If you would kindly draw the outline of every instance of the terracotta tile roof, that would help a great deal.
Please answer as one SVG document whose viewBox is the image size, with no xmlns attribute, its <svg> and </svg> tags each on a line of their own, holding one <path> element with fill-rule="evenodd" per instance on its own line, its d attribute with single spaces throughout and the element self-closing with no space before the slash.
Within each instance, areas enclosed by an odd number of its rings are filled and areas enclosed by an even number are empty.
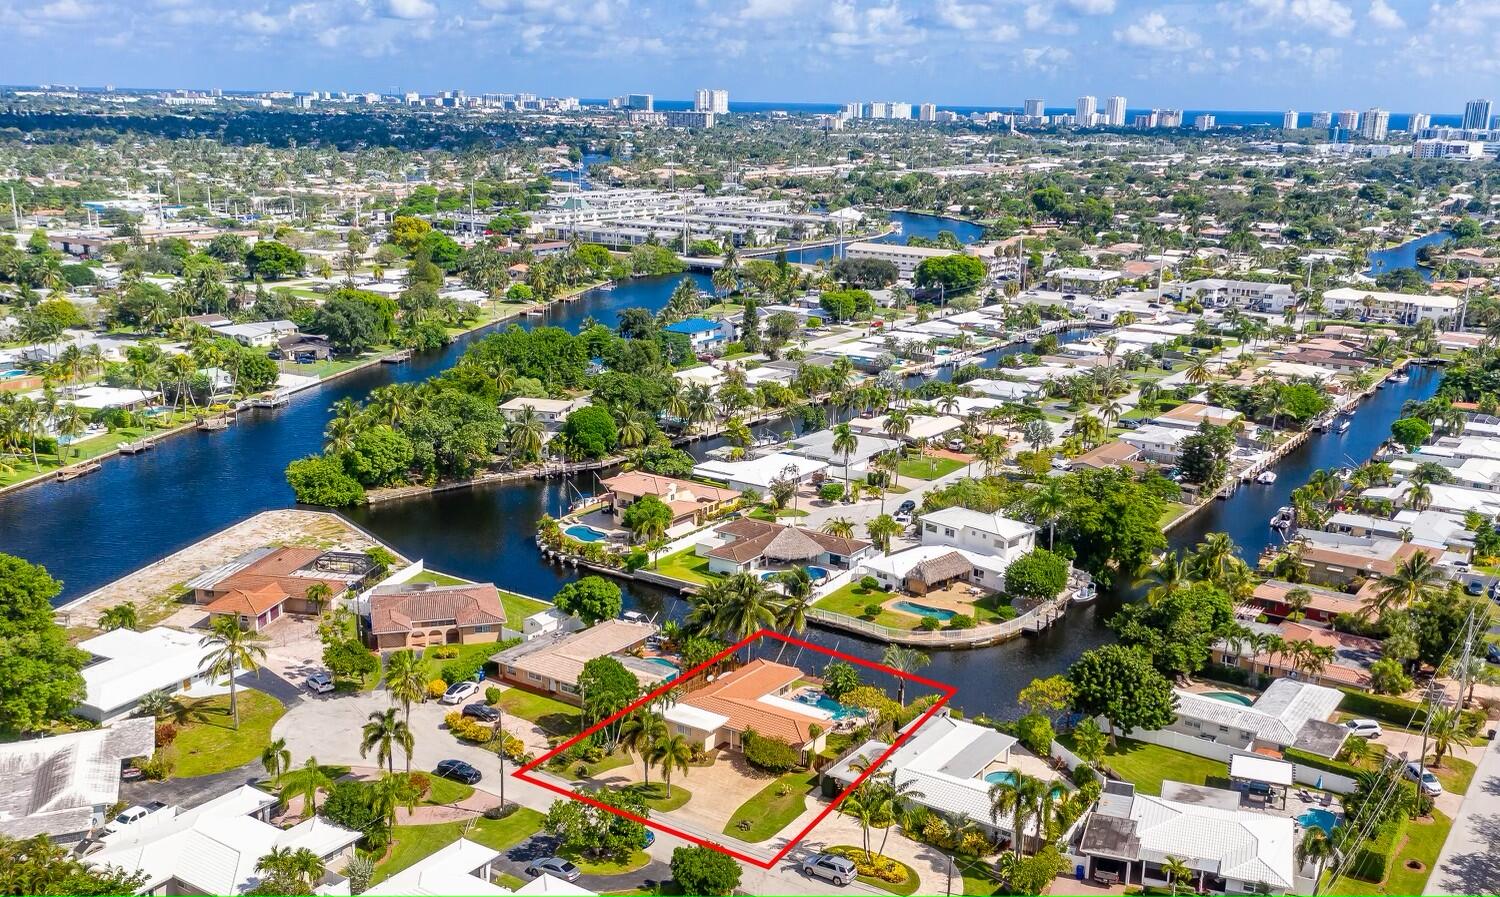
<svg viewBox="0 0 1500 897">
<path fill-rule="evenodd" d="M 1363 603 L 1360 597 L 1310 585 L 1298 585 L 1276 580 L 1269 580 L 1258 585 L 1252 595 L 1253 599 L 1264 604 L 1287 605 L 1287 594 L 1299 588 L 1306 590 L 1310 596 L 1307 608 L 1330 614 L 1359 612 Z"/>
<path fill-rule="evenodd" d="M 728 718 L 727 727 L 739 732 L 753 729 L 757 734 L 776 738 L 800 747 L 812 738 L 808 726 L 817 725 L 826 731 L 829 727 L 828 720 L 797 712 L 787 707 L 761 701 L 761 697 L 774 694 L 804 676 L 798 668 L 758 659 L 685 696 L 681 702 Z"/>
<path fill-rule="evenodd" d="M 506 619 L 497 589 L 493 584 L 485 583 L 405 590 L 392 593 L 377 592 L 371 596 L 371 634 L 406 633 L 412 629 L 432 625 L 455 625 L 462 627 L 503 625 Z"/>
<path fill-rule="evenodd" d="M 281 547 L 214 584 L 209 591 L 220 596 L 208 605 L 212 612 L 231 612 L 227 610 L 216 611 L 215 606 L 238 593 L 248 596 L 254 594 L 260 596 L 249 602 L 263 604 L 257 614 L 288 598 L 304 598 L 309 587 L 317 583 L 324 583 L 331 591 L 331 598 L 341 595 L 348 589 L 348 582 L 338 579 L 293 574 L 323 556 L 325 552 L 319 549 L 298 547 Z M 280 593 L 276 601 L 271 601 L 272 587 Z"/>
<path fill-rule="evenodd" d="M 516 668 L 518 673 L 532 673 L 560 682 L 575 684 L 586 662 L 596 657 L 621 653 L 643 642 L 659 630 L 654 624 L 634 623 L 621 620 L 607 620 L 581 631 L 549 637 L 536 638 L 492 655 L 490 659 L 499 666 Z"/>
<path fill-rule="evenodd" d="M 764 556 L 771 560 L 784 561 L 810 560 L 825 551 L 847 557 L 870 547 L 871 542 L 834 536 L 812 530 L 755 520 L 750 518 L 742 518 L 719 527 L 717 532 L 737 538 L 733 541 L 709 551 L 709 556 L 742 563 Z"/>
<path fill-rule="evenodd" d="M 210 614 L 231 613 L 247 616 L 257 616 L 275 607 L 291 597 L 283 587 L 273 581 L 261 585 L 242 589 L 233 589 L 207 605 L 206 609 Z"/>
<path fill-rule="evenodd" d="M 1102 444 L 1087 452 L 1074 458 L 1072 462 L 1074 466 L 1083 466 L 1102 469 L 1117 466 L 1136 459 L 1140 456 L 1140 449 L 1122 441 L 1116 440 Z"/>
<path fill-rule="evenodd" d="M 701 508 L 733 500 L 740 495 L 739 491 L 638 471 L 629 471 L 602 481 L 602 485 L 613 493 L 633 500 L 645 495 L 653 495 L 666 502 L 676 517 L 692 513 Z"/>
</svg>

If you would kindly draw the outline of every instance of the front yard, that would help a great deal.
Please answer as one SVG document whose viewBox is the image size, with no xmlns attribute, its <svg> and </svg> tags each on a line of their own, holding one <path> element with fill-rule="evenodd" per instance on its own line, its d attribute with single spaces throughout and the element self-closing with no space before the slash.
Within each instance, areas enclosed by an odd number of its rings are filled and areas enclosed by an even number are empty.
<svg viewBox="0 0 1500 897">
<path fill-rule="evenodd" d="M 258 760 L 271 739 L 271 729 L 286 710 L 281 703 L 265 693 L 243 688 L 238 690 L 239 728 L 235 728 L 229 710 L 229 696 L 225 695 L 199 699 L 180 699 L 182 710 L 174 716 L 181 721 L 175 740 L 161 751 L 173 762 L 172 775 L 179 778 L 193 777 L 226 771 Z"/>
<path fill-rule="evenodd" d="M 723 829 L 724 833 L 747 843 L 758 843 L 775 835 L 801 815 L 806 809 L 805 798 L 817 781 L 817 775 L 802 770 L 789 773 L 771 782 L 737 809 Z"/>
<path fill-rule="evenodd" d="M 1133 783 L 1143 794 L 1160 795 L 1162 781 L 1169 780 L 1196 785 L 1208 785 L 1211 779 L 1227 780 L 1228 772 L 1227 764 L 1161 746 L 1135 741 L 1121 737 L 1115 747 L 1106 747 L 1102 762 L 1124 779 Z M 1075 748 L 1071 734 L 1062 734 L 1056 739 L 1071 751 Z"/>
<path fill-rule="evenodd" d="M 500 851 L 508 849 L 531 837 L 541 830 L 545 817 L 537 811 L 522 807 L 500 821 L 478 817 L 466 833 L 467 823 L 458 821 L 428 825 L 396 826 L 392 831 L 393 845 L 387 857 L 377 866 L 373 882 L 378 883 L 463 837 Z"/>
<path fill-rule="evenodd" d="M 1366 881 L 1350 875 L 1343 876 L 1325 893 L 1350 897 L 1357 895 L 1411 895 L 1423 893 L 1434 866 L 1452 826 L 1452 819 L 1434 809 L 1431 818 L 1406 821 L 1397 839 L 1394 854 L 1389 860 L 1386 880 L 1380 883 Z M 1420 869 L 1407 868 L 1409 862 L 1419 863 Z"/>
<path fill-rule="evenodd" d="M 572 735 L 579 731 L 582 709 L 545 696 L 512 687 L 504 690 L 498 705 L 505 713 L 514 715 L 530 721 L 552 733 L 560 735 Z"/>
<path fill-rule="evenodd" d="M 938 479 L 964 467 L 965 463 L 952 458 L 924 456 L 923 457 L 903 459 L 898 468 L 898 476 L 928 481 Z"/>
</svg>

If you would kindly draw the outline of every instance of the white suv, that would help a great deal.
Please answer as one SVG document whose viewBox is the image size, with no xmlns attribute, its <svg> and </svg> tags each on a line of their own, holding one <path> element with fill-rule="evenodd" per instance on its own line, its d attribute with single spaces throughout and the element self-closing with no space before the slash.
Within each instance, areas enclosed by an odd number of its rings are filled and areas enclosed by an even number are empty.
<svg viewBox="0 0 1500 897">
<path fill-rule="evenodd" d="M 1424 768 L 1415 761 L 1407 762 L 1404 770 L 1406 778 L 1416 783 L 1421 791 L 1429 797 L 1434 798 L 1441 796 L 1444 792 L 1443 787 L 1434 774 Z"/>
<path fill-rule="evenodd" d="M 840 886 L 846 886 L 855 879 L 857 873 L 854 863 L 845 857 L 821 852 L 809 858 L 802 863 L 801 870 L 804 874 L 825 879 Z"/>
<path fill-rule="evenodd" d="M 1384 732 L 1376 720 L 1363 718 L 1349 719 L 1345 725 L 1352 736 L 1364 738 L 1379 738 Z"/>
</svg>

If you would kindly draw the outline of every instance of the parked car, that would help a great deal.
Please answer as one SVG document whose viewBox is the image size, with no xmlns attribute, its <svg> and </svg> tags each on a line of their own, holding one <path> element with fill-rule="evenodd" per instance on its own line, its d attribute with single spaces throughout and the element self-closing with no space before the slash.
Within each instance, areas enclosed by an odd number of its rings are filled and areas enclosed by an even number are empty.
<svg viewBox="0 0 1500 897">
<path fill-rule="evenodd" d="M 107 823 L 105 827 L 106 833 L 115 833 L 166 807 L 167 804 L 161 801 L 153 801 L 144 805 L 136 805 L 126 808 Z"/>
<path fill-rule="evenodd" d="M 1489 599 L 1500 601 L 1500 580 L 1495 580 L 1490 585 L 1488 592 Z"/>
<path fill-rule="evenodd" d="M 801 870 L 805 875 L 822 878 L 840 886 L 846 886 L 854 880 L 857 874 L 855 864 L 846 857 L 825 853 L 819 853 L 802 862 Z"/>
<path fill-rule="evenodd" d="M 1050 465 L 1053 469 L 1061 471 L 1066 471 L 1070 469 L 1072 465 L 1072 461 L 1065 457 L 1059 456 L 1055 456 L 1050 460 Z"/>
<path fill-rule="evenodd" d="M 318 671 L 309 675 L 305 681 L 308 689 L 317 694 L 326 694 L 335 691 L 335 685 L 331 676 L 327 672 Z"/>
<path fill-rule="evenodd" d="M 481 701 L 466 704 L 462 711 L 462 716 L 475 719 L 484 722 L 492 723 L 498 721 L 501 717 L 501 711 Z"/>
<path fill-rule="evenodd" d="M 898 506 L 897 513 L 913 514 L 916 508 L 916 503 L 912 500 L 905 500 Z"/>
<path fill-rule="evenodd" d="M 1477 596 L 1484 594 L 1485 588 L 1484 584 L 1482 580 L 1470 580 L 1465 585 L 1465 591 L 1468 595 Z"/>
<path fill-rule="evenodd" d="M 959 452 L 964 449 L 964 442 L 960 439 L 951 439 L 946 443 L 947 447 L 950 451 Z"/>
<path fill-rule="evenodd" d="M 643 849 L 651 847 L 654 844 L 655 838 L 654 830 L 646 827 L 642 845 Z"/>
<path fill-rule="evenodd" d="M 433 775 L 470 785 L 475 785 L 483 778 L 480 771 L 468 763 L 457 759 L 446 759 L 438 763 L 434 769 Z"/>
<path fill-rule="evenodd" d="M 1424 768 L 1414 760 L 1407 763 L 1404 769 L 1406 778 L 1417 783 L 1420 790 L 1429 797 L 1435 798 L 1444 794 L 1444 789 L 1434 774 Z"/>
<path fill-rule="evenodd" d="M 545 873 L 568 882 L 576 881 L 581 875 L 581 870 L 574 864 L 564 859 L 557 857 L 547 857 L 533 863 L 526 868 L 526 874 L 536 878 Z"/>
<path fill-rule="evenodd" d="M 1490 643 L 1487 648 L 1486 655 L 1486 659 L 1489 663 L 1496 664 L 1500 664 L 1500 646 L 1494 643 Z"/>
<path fill-rule="evenodd" d="M 1344 724 L 1352 736 L 1364 738 L 1375 738 L 1381 736 L 1383 731 L 1378 722 L 1372 719 L 1358 718 L 1349 720 Z"/>
<path fill-rule="evenodd" d="M 467 700 L 479 692 L 479 685 L 469 679 L 452 684 L 441 698 L 441 703 L 451 705 L 459 704 Z"/>
</svg>

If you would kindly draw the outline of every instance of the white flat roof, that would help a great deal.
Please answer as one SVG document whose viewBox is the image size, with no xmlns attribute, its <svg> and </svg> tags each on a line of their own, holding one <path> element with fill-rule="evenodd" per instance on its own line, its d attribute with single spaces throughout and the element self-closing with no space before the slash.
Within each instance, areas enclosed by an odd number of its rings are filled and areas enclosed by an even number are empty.
<svg viewBox="0 0 1500 897">
<path fill-rule="evenodd" d="M 715 732 L 729 721 L 728 717 L 697 707 L 681 703 L 670 705 L 663 715 L 666 720 L 698 731 Z"/>
<path fill-rule="evenodd" d="M 1229 774 L 1232 779 L 1242 779 L 1266 783 L 1272 785 L 1289 786 L 1293 783 L 1294 767 L 1291 763 L 1266 757 L 1244 754 L 1231 756 Z"/>
</svg>

